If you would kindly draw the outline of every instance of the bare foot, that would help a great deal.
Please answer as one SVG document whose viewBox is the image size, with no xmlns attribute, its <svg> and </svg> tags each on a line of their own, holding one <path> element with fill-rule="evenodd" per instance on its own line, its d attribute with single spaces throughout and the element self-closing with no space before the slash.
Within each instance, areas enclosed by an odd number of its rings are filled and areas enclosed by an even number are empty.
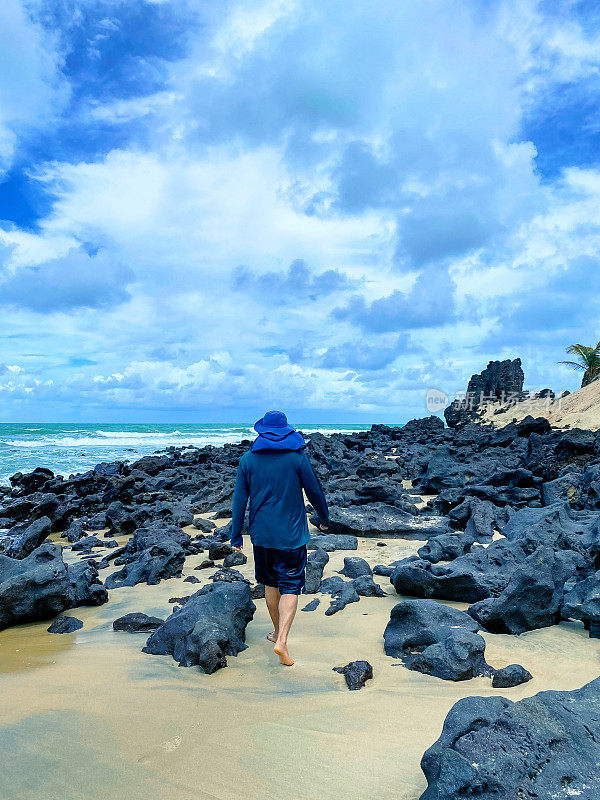
<svg viewBox="0 0 600 800">
<path fill-rule="evenodd" d="M 279 656 L 280 662 L 281 665 L 290 666 L 294 665 L 295 661 L 289 656 L 288 649 L 286 644 L 282 644 L 276 643 L 273 649 L 275 653 Z"/>
<path fill-rule="evenodd" d="M 267 634 L 266 639 L 274 643 L 276 643 L 277 639 L 277 634 L 275 630 L 274 629 L 271 633 Z"/>
</svg>

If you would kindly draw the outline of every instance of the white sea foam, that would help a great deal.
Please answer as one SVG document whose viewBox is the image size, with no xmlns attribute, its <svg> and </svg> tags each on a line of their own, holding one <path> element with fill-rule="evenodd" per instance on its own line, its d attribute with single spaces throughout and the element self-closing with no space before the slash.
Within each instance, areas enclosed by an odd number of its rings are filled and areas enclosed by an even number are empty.
<svg viewBox="0 0 600 800">
<path fill-rule="evenodd" d="M 251 425 L 237 424 L 189 424 L 177 426 L 161 425 L 136 425 L 110 426 L 69 424 L 71 425 L 26 426 L 12 425 L 0 426 L 3 436 L 0 440 L 0 484 L 7 484 L 9 476 L 18 471 L 27 472 L 39 466 L 49 467 L 57 474 L 65 475 L 86 471 L 102 461 L 125 460 L 131 461 L 170 446 L 187 447 L 219 446 L 254 438 L 256 434 Z M 343 426 L 305 425 L 298 424 L 298 428 L 306 434 L 317 432 L 327 435 L 335 433 L 350 433 L 362 428 L 358 425 Z"/>
</svg>

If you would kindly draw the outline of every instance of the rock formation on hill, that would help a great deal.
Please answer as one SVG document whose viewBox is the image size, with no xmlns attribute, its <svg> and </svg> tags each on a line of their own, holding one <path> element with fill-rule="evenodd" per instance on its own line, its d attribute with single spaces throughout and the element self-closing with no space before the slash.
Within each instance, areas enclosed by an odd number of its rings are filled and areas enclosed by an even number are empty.
<svg viewBox="0 0 600 800">
<path fill-rule="evenodd" d="M 515 398 L 523 391 L 524 374 L 519 357 L 513 360 L 490 361 L 487 366 L 481 373 L 472 375 L 469 381 L 464 399 L 456 399 L 444 410 L 444 416 L 449 427 L 453 428 L 478 418 L 482 407 L 488 400 L 506 400 L 510 398 Z"/>
</svg>

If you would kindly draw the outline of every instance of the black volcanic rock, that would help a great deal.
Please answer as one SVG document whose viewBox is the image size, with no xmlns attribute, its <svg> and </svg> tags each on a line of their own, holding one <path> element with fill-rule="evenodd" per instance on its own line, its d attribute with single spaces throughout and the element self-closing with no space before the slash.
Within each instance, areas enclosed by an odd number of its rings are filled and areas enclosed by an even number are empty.
<svg viewBox="0 0 600 800">
<path fill-rule="evenodd" d="M 325 550 L 318 548 L 308 555 L 305 574 L 305 593 L 315 594 L 320 589 L 324 568 L 329 560 L 329 556 Z"/>
<path fill-rule="evenodd" d="M 459 557 L 469 551 L 474 542 L 474 537 L 467 533 L 460 533 L 450 533 L 439 536 L 433 537 L 422 547 L 418 551 L 418 556 L 423 559 L 432 563 L 436 563 L 440 561 L 449 561 Z"/>
<path fill-rule="evenodd" d="M 429 600 L 406 600 L 393 607 L 384 635 L 384 648 L 387 655 L 399 657 L 407 668 L 448 680 L 458 681 L 472 678 L 479 675 L 490 676 L 494 670 L 485 662 L 485 640 L 477 634 L 478 626 L 466 613 Z"/>
<path fill-rule="evenodd" d="M 163 624 L 164 620 L 160 618 L 147 615 L 141 612 L 131 612 L 113 621 L 112 627 L 116 631 L 122 631 L 130 633 L 146 632 L 155 630 Z"/>
<path fill-rule="evenodd" d="M 30 555 L 22 559 L 13 559 L 0 554 L 0 629 L 19 624 L 52 618 L 66 609 L 82 605 L 99 605 L 109 599 L 106 590 L 98 579 L 98 570 L 92 565 L 82 563 L 66 567 L 60 547 L 47 543 L 34 550 Z"/>
<path fill-rule="evenodd" d="M 524 374 L 521 365 L 521 360 L 519 358 L 512 360 L 508 359 L 503 361 L 490 361 L 487 366 L 481 373 L 472 375 L 468 383 L 466 395 L 464 400 L 455 400 L 444 410 L 444 417 L 449 428 L 454 428 L 477 418 L 477 413 L 483 403 L 487 400 L 501 400 L 505 401 L 519 394 L 523 390 Z"/>
<path fill-rule="evenodd" d="M 556 624 L 560 619 L 560 610 L 563 597 L 563 589 L 566 578 L 565 564 L 550 547 L 539 547 L 516 568 L 501 595 L 486 599 L 471 606 L 467 612 L 485 629 L 491 632 L 516 634 Z"/>
<path fill-rule="evenodd" d="M 495 670 L 492 680 L 492 688 L 510 688 L 527 682 L 532 679 L 532 675 L 522 666 L 515 663 L 503 668 Z"/>
<path fill-rule="evenodd" d="M 192 666 L 197 665 L 210 674 L 227 665 L 226 655 L 236 655 L 247 647 L 245 643 L 245 630 L 255 611 L 248 584 L 242 581 L 214 583 L 204 587 L 190 597 L 184 606 L 171 614 L 163 624 L 150 636 L 143 651 L 151 654 L 170 655 L 182 666 Z"/>
<path fill-rule="evenodd" d="M 360 690 L 365 686 L 366 681 L 373 678 L 373 667 L 366 661 L 363 660 L 359 661 L 354 661 L 349 663 L 343 667 L 336 667 L 332 670 L 344 675 L 347 686 L 350 691 Z"/>
<path fill-rule="evenodd" d="M 21 559 L 29 555 L 50 535 L 51 529 L 51 520 L 47 517 L 43 516 L 30 523 L 21 523 L 11 528 L 8 535 L 13 539 L 5 554 L 12 558 Z"/>
<path fill-rule="evenodd" d="M 600 570 L 584 580 L 577 583 L 564 596 L 561 613 L 564 619 L 574 619 L 582 621 L 585 627 L 594 638 L 600 638 Z"/>
<path fill-rule="evenodd" d="M 330 515 L 328 525 L 331 534 L 347 534 L 366 537 L 379 537 L 426 538 L 446 532 L 448 527 L 447 521 L 443 518 L 430 516 L 415 516 L 397 507 L 383 503 L 369 503 L 362 505 L 354 505 L 344 508 L 335 506 L 331 506 L 329 510 Z"/>
<path fill-rule="evenodd" d="M 71 633 L 82 628 L 84 623 L 80 620 L 74 617 L 64 615 L 59 617 L 48 627 L 47 632 L 54 634 L 62 634 Z"/>
<path fill-rule="evenodd" d="M 359 602 L 359 596 L 353 581 L 346 581 L 338 576 L 332 576 L 322 581 L 320 589 L 322 593 L 328 594 L 332 595 L 332 600 L 330 605 L 325 614 L 330 616 L 344 609 L 348 603 Z"/>
<path fill-rule="evenodd" d="M 243 553 L 238 551 L 234 551 L 230 553 L 224 558 L 223 565 L 225 568 L 239 566 L 243 565 L 247 563 L 247 556 Z"/>
<path fill-rule="evenodd" d="M 191 537 L 182 531 L 178 526 L 154 522 L 136 530 L 123 552 L 114 562 L 124 565 L 120 571 L 111 574 L 104 583 L 108 589 L 145 583 L 151 585 L 158 584 L 161 580 L 180 576 L 185 560 L 185 550 L 191 543 Z"/>
<path fill-rule="evenodd" d="M 337 550 L 356 550 L 358 547 L 358 542 L 356 536 L 339 534 L 313 534 L 311 540 L 307 546 L 308 550 L 322 549 L 327 552 L 331 552 Z"/>
<path fill-rule="evenodd" d="M 420 800 L 455 800 L 459 797 L 476 797 L 480 800 L 504 800 L 578 797 L 593 800 L 600 797 L 600 776 L 597 770 L 600 759 L 600 678 L 575 691 L 545 691 L 514 703 L 502 697 L 469 697 L 458 701 L 447 715 L 440 738 L 423 756 L 421 766 L 429 785 Z"/>
<path fill-rule="evenodd" d="M 363 575 L 372 576 L 372 571 L 367 561 L 359 557 L 344 557 L 344 568 L 338 573 L 348 578 L 353 579 Z"/>
</svg>

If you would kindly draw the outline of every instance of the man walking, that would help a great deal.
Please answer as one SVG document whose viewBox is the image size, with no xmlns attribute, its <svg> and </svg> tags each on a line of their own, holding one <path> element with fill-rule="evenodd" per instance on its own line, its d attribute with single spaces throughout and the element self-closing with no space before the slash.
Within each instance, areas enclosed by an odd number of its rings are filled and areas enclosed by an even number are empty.
<svg viewBox="0 0 600 800">
<path fill-rule="evenodd" d="M 266 604 L 275 629 L 266 637 L 274 643 L 274 652 L 279 656 L 281 665 L 292 666 L 295 662 L 289 655 L 287 642 L 289 632 L 297 610 L 298 596 L 304 591 L 307 544 L 310 540 L 302 489 L 320 519 L 319 529 L 327 531 L 328 509 L 323 490 L 303 449 L 307 445 L 302 437 L 287 421 L 285 414 L 279 411 L 270 411 L 253 426 L 259 435 L 248 452 L 243 455 L 238 466 L 233 502 L 231 546 L 241 552 L 243 543 L 242 531 L 247 503 L 249 498 L 249 533 L 253 544 L 256 582 L 264 584 Z"/>
</svg>

